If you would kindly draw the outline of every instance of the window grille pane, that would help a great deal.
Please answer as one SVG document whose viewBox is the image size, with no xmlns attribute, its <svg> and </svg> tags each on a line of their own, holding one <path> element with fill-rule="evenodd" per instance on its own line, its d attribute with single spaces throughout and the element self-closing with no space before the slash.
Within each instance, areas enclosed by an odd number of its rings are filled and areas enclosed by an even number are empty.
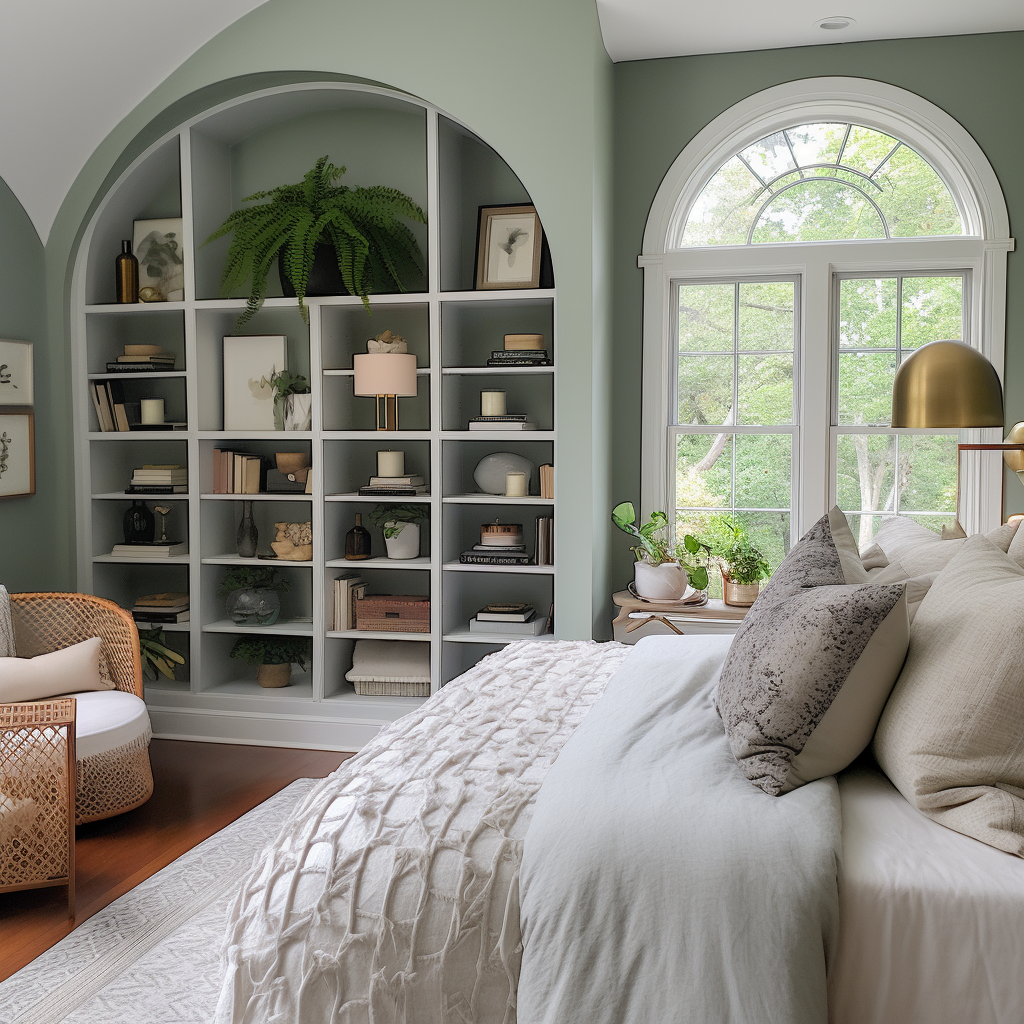
<svg viewBox="0 0 1024 1024">
<path fill-rule="evenodd" d="M 694 425 L 720 424 L 731 421 L 733 402 L 733 381 L 734 361 L 733 356 L 712 356 L 684 355 L 679 358 L 677 386 L 678 390 L 678 423 Z"/>
<path fill-rule="evenodd" d="M 735 507 L 753 509 L 789 508 L 791 489 L 792 436 L 788 434 L 743 434 L 734 436 L 735 458 Z"/>
<path fill-rule="evenodd" d="M 928 278 L 903 278 L 901 317 L 901 344 L 903 348 L 916 348 L 933 340 L 961 340 L 963 323 L 963 277 L 959 275 Z"/>
<path fill-rule="evenodd" d="M 791 423 L 793 418 L 793 355 L 787 354 L 743 355 L 738 358 L 738 422 L 745 425 L 773 425 Z"/>
<path fill-rule="evenodd" d="M 696 434 L 679 436 L 677 440 L 675 504 L 677 508 L 689 507 L 706 508 L 728 508 L 732 502 L 733 436 L 728 434 Z"/>
<path fill-rule="evenodd" d="M 897 282 L 896 278 L 865 279 L 844 279 L 840 281 L 839 342 L 841 347 L 858 348 L 882 347 L 895 349 L 897 345 L 897 323 L 898 313 Z"/>
<path fill-rule="evenodd" d="M 861 190 L 854 186 L 827 179 L 808 179 L 788 188 L 772 200 L 757 220 L 751 238 L 754 244 L 805 241 L 816 241 L 846 239 L 885 238 L 885 227 L 878 212 Z"/>
<path fill-rule="evenodd" d="M 896 499 L 895 486 L 896 436 L 892 434 L 847 434 L 838 436 L 836 469 L 837 501 L 840 508 L 847 511 L 894 511 Z"/>
<path fill-rule="evenodd" d="M 881 353 L 839 352 L 838 420 L 839 424 L 871 424 L 888 425 L 891 420 L 892 393 L 896 370 L 897 356 L 895 352 Z"/>
<path fill-rule="evenodd" d="M 679 352 L 732 352 L 734 345 L 734 322 L 735 288 L 733 284 L 680 285 L 679 290 Z"/>
<path fill-rule="evenodd" d="M 772 281 L 768 282 L 744 282 L 739 285 L 739 349 L 744 350 L 773 351 L 792 351 L 794 346 L 794 299 L 795 287 L 793 281 Z"/>
<path fill-rule="evenodd" d="M 917 153 L 902 145 L 874 178 L 884 188 L 878 201 L 884 212 L 892 237 L 919 237 L 963 234 L 960 215 L 952 196 L 945 185 L 935 172 Z"/>
<path fill-rule="evenodd" d="M 957 437 L 953 435 L 940 436 L 906 435 L 899 438 L 899 446 L 901 467 L 905 467 L 899 503 L 901 512 L 950 513 L 955 515 L 957 479 Z"/>
<path fill-rule="evenodd" d="M 852 125 L 843 153 L 842 160 L 843 165 L 870 175 L 878 169 L 881 163 L 896 145 L 898 140 L 875 130 L 860 126 Z"/>
</svg>

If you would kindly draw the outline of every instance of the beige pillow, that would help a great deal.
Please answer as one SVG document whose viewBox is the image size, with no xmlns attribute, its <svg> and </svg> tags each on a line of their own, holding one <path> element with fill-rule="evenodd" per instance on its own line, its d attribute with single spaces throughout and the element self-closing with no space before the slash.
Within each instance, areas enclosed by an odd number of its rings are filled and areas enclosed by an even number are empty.
<svg viewBox="0 0 1024 1024">
<path fill-rule="evenodd" d="M 430 644 L 406 641 L 361 639 L 355 642 L 352 667 L 345 675 L 346 680 L 354 682 L 430 682 Z"/>
<path fill-rule="evenodd" d="M 939 535 L 905 516 L 888 516 L 879 529 L 875 539 L 876 543 L 890 562 L 900 562 L 907 574 L 906 578 L 915 577 L 939 571 L 945 567 L 966 542 L 962 539 L 943 540 Z M 1007 551 L 1016 532 L 1017 523 L 1001 525 L 985 536 L 1002 551 Z M 878 577 L 872 574 L 872 582 L 877 582 Z"/>
<path fill-rule="evenodd" d="M 906 662 L 883 712 L 874 739 L 874 754 L 885 772 L 907 800 L 942 825 L 1024 858 L 1024 631 L 1021 627 L 1021 610 L 1024 605 L 1024 569 L 985 537 L 975 536 L 962 542 L 948 566 L 937 576 L 915 619 Z"/>
<path fill-rule="evenodd" d="M 105 690 L 114 688 L 112 683 L 102 678 L 99 669 L 99 658 L 102 641 L 98 636 L 58 651 L 29 658 L 0 658 L 0 703 L 14 703 L 44 699 L 60 695 L 90 690 Z"/>
</svg>

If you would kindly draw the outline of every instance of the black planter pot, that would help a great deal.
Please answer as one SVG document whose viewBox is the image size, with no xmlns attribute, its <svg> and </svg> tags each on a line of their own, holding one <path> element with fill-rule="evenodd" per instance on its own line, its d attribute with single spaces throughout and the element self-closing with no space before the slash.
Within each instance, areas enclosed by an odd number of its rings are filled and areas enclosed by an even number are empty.
<svg viewBox="0 0 1024 1024">
<path fill-rule="evenodd" d="M 310 297 L 338 295 L 349 295 L 350 293 L 344 283 L 338 266 L 334 248 L 329 244 L 317 243 L 314 250 L 314 260 L 307 284 L 306 295 Z M 282 292 L 285 297 L 293 298 L 297 295 L 291 281 L 288 277 L 279 257 L 278 266 Z"/>
</svg>

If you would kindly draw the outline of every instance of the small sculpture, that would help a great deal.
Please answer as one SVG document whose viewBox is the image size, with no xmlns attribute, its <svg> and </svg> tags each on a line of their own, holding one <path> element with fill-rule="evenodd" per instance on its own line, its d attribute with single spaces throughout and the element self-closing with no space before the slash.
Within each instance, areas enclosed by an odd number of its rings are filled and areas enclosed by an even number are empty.
<svg viewBox="0 0 1024 1024">
<path fill-rule="evenodd" d="M 386 330 L 375 338 L 367 340 L 367 353 L 406 353 L 408 349 L 406 339 L 400 335 L 392 334 L 391 330 Z"/>
<path fill-rule="evenodd" d="M 155 506 L 155 512 L 159 514 L 161 518 L 160 525 L 160 534 L 159 543 L 168 543 L 166 531 L 166 517 L 171 511 L 170 506 Z"/>
<path fill-rule="evenodd" d="M 275 522 L 276 532 L 276 540 L 270 544 L 279 559 L 295 561 L 308 561 L 312 559 L 312 537 L 311 522 Z"/>
</svg>

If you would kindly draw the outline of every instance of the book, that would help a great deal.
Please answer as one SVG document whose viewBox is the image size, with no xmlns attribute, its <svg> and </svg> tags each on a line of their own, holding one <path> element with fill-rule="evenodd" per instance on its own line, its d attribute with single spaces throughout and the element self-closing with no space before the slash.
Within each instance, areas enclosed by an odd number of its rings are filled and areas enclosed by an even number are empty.
<svg viewBox="0 0 1024 1024">
<path fill-rule="evenodd" d="M 415 496 L 425 494 L 429 491 L 426 486 L 406 487 L 377 487 L 365 486 L 359 488 L 358 493 L 362 496 L 382 496 L 380 497 Z"/>
<path fill-rule="evenodd" d="M 409 476 L 390 477 L 371 476 L 367 486 L 376 487 L 408 487 L 423 486 L 425 482 L 424 478 L 419 475 L 407 475 Z"/>
<path fill-rule="evenodd" d="M 535 611 L 532 605 L 504 605 L 497 604 L 486 606 L 477 613 L 476 618 L 480 621 L 493 621 L 526 622 L 533 618 Z"/>
<path fill-rule="evenodd" d="M 536 517 L 535 548 L 536 565 L 553 565 L 553 517 L 546 515 Z"/>
<path fill-rule="evenodd" d="M 509 351 L 534 351 L 541 350 L 544 342 L 544 336 L 541 334 L 531 334 L 515 333 L 513 334 L 505 334 L 503 338 L 504 350 Z"/>
<path fill-rule="evenodd" d="M 550 360 L 516 359 L 488 359 L 485 364 L 489 367 L 512 367 L 535 366 L 549 366 L 553 365 Z"/>
<path fill-rule="evenodd" d="M 524 422 L 528 419 L 526 414 L 502 414 L 500 415 L 483 415 L 472 417 L 469 422 Z"/>
<path fill-rule="evenodd" d="M 187 469 L 183 467 L 171 469 L 148 469 L 144 467 L 133 469 L 133 482 L 157 482 L 161 481 L 172 482 L 185 482 L 187 478 Z"/>
<path fill-rule="evenodd" d="M 131 544 L 115 544 L 111 552 L 112 556 L 135 558 L 151 558 L 172 557 L 188 553 L 188 542 L 173 542 L 167 543 L 151 542 L 138 542 Z"/>
<path fill-rule="evenodd" d="M 169 362 L 173 364 L 175 361 L 175 355 L 168 353 L 157 354 L 124 354 L 117 357 L 117 362 L 128 363 L 160 363 Z"/>
<path fill-rule="evenodd" d="M 517 430 L 524 431 L 537 429 L 535 423 L 525 422 L 486 422 L 470 421 L 469 428 L 471 431 L 482 430 Z"/>
<path fill-rule="evenodd" d="M 474 544 L 472 550 L 476 551 L 491 552 L 518 553 L 525 553 L 526 549 L 525 545 L 508 545 L 493 543 L 482 542 Z"/>
<path fill-rule="evenodd" d="M 166 592 L 140 596 L 136 601 L 133 610 L 149 609 L 154 610 L 161 610 L 166 612 L 183 610 L 189 607 L 190 597 L 188 593 L 178 592 Z"/>
<path fill-rule="evenodd" d="M 173 361 L 169 363 L 107 362 L 106 367 L 106 372 L 111 373 L 130 373 L 163 372 L 173 371 L 174 365 Z"/>
<path fill-rule="evenodd" d="M 544 464 L 539 467 L 540 494 L 541 498 L 554 499 L 554 482 L 553 465 L 549 464 Z"/>
<path fill-rule="evenodd" d="M 522 360 L 533 362 L 540 362 L 549 361 L 549 354 L 547 350 L 539 349 L 504 349 L 502 350 L 492 350 L 490 359 L 499 362 Z"/>
<path fill-rule="evenodd" d="M 147 610 L 141 610 L 132 608 L 132 615 L 136 622 L 158 624 L 166 623 L 173 624 L 181 623 L 190 621 L 190 613 L 189 609 L 179 612 L 162 612 Z"/>
<path fill-rule="evenodd" d="M 511 566 L 532 564 L 532 558 L 524 552 L 510 553 L 503 549 L 499 552 L 491 553 L 474 550 L 466 551 L 461 554 L 459 560 L 461 564 L 490 565 L 506 565 Z"/>
<path fill-rule="evenodd" d="M 469 622 L 469 632 L 475 632 L 524 636 L 534 636 L 541 635 L 546 631 L 547 616 L 536 616 L 525 622 L 483 620 L 474 617 Z"/>
<path fill-rule="evenodd" d="M 355 601 L 359 598 L 365 596 L 366 584 L 362 577 L 356 573 L 349 573 L 335 579 L 334 584 L 335 603 L 333 629 L 337 631 L 345 631 L 354 629 L 355 623 Z"/>
<path fill-rule="evenodd" d="M 187 484 L 162 485 L 158 484 L 138 484 L 132 483 L 125 490 L 125 494 L 147 494 L 151 495 L 172 494 L 180 494 L 189 492 Z"/>
</svg>

